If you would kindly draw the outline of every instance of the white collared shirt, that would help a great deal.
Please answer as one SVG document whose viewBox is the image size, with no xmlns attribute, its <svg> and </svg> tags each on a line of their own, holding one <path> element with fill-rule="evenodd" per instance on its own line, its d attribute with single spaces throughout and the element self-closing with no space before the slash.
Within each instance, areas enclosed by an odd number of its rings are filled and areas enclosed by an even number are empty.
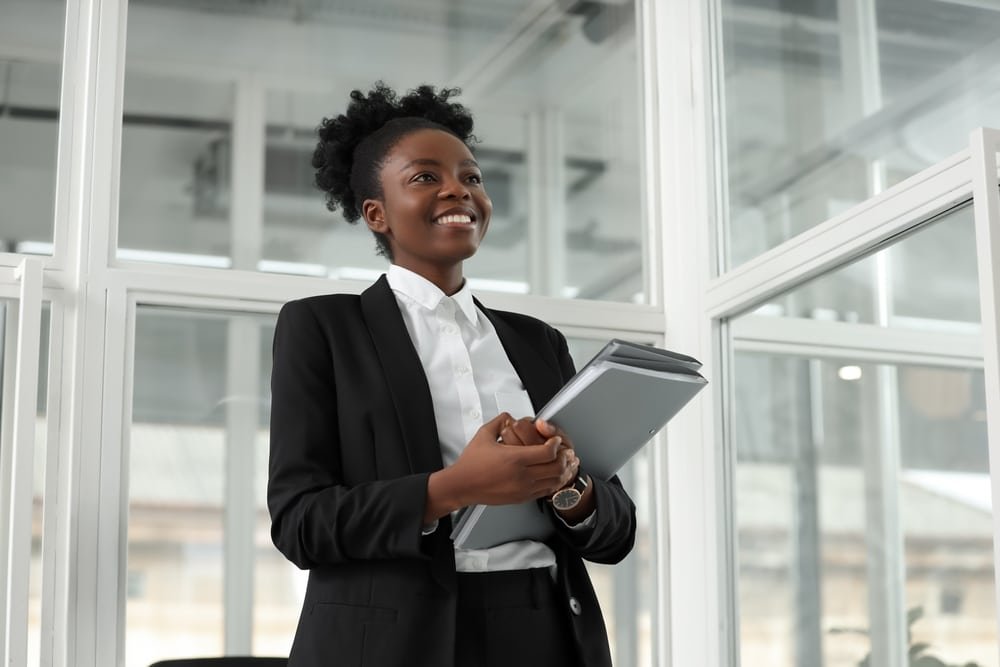
<svg viewBox="0 0 1000 667">
<path fill-rule="evenodd" d="M 388 282 L 394 293 L 405 324 L 425 372 L 434 408 L 434 414 L 445 467 L 454 463 L 481 425 L 506 409 L 515 418 L 533 415 L 533 409 L 520 379 L 507 356 L 491 321 L 475 307 L 467 282 L 454 296 L 448 297 L 435 285 L 420 275 L 397 265 L 391 265 L 387 273 Z M 459 572 L 491 571 L 551 567 L 556 563 L 555 553 L 543 543 L 525 540 L 507 543 L 485 550 L 455 549 L 456 567 Z"/>
</svg>

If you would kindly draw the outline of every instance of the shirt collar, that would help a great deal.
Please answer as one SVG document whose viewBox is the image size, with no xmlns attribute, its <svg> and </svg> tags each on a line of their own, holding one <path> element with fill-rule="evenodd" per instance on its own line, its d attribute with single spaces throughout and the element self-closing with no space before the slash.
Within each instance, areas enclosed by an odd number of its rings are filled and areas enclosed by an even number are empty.
<svg viewBox="0 0 1000 667">
<path fill-rule="evenodd" d="M 387 272 L 387 279 L 392 290 L 407 297 L 428 310 L 434 311 L 446 297 L 439 287 L 419 274 L 403 267 L 391 263 Z M 452 295 L 451 299 L 471 324 L 478 325 L 478 314 L 467 279 L 458 292 Z"/>
</svg>

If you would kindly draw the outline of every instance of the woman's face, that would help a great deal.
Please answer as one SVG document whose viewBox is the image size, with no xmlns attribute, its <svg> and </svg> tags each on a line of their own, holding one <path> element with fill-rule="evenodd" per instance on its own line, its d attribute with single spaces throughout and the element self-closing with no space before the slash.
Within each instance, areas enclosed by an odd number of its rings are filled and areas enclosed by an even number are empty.
<svg viewBox="0 0 1000 667">
<path fill-rule="evenodd" d="M 421 129 L 406 135 L 392 148 L 384 161 L 380 174 L 383 196 L 381 200 L 365 200 L 363 210 L 368 227 L 387 235 L 394 263 L 426 276 L 454 269 L 476 252 L 489 224 L 493 206 L 483 186 L 481 170 L 466 145 L 451 133 L 435 129 Z"/>
</svg>

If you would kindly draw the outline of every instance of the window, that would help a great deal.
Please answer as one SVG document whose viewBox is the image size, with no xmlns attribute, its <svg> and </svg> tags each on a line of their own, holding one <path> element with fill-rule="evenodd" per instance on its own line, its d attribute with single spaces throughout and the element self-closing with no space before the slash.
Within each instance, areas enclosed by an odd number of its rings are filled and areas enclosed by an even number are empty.
<svg viewBox="0 0 1000 667">
<path fill-rule="evenodd" d="M 129 11 L 118 258 L 365 280 L 385 269 L 370 233 L 327 211 L 309 165 L 320 119 L 342 112 L 352 88 L 367 89 L 380 78 L 402 92 L 425 82 L 465 89 L 460 100 L 476 114 L 477 155 L 495 206 L 489 233 L 468 271 L 486 290 L 644 303 L 648 302 L 644 208 L 642 204 L 642 114 L 635 9 L 632 3 L 486 2 L 408 4 L 400 1 L 317 3 L 296 8 L 283 4 L 240 5 L 225 1 L 182 3 L 132 0 Z M 180 35 L 178 41 L 157 39 L 160 34 Z"/>
<path fill-rule="evenodd" d="M 733 321 L 736 469 L 734 488 L 739 574 L 740 652 L 743 664 L 798 665 L 858 665 L 870 654 L 873 665 L 897 645 L 927 643 L 926 653 L 952 664 L 992 664 L 996 644 L 992 529 L 984 383 L 977 343 L 978 322 L 975 260 L 970 207 L 961 208 L 872 256 L 810 282 Z M 958 596 L 959 604 L 946 602 L 941 586 Z"/>
<path fill-rule="evenodd" d="M 54 228 L 54 212 L 61 67 L 65 1 L 57 0 L 43 4 L 21 0 L 0 4 L 0 142 L 0 200 L 6 202 L 0 214 L 0 252 L 51 254 Z"/>
<path fill-rule="evenodd" d="M 272 317 L 214 311 L 138 306 L 136 317 L 133 416 L 130 432 L 128 556 L 129 587 L 127 603 L 126 665 L 140 667 L 171 657 L 221 655 L 229 645 L 254 637 L 254 650 L 287 655 L 304 588 L 296 587 L 298 571 L 276 553 L 269 540 L 269 520 L 261 490 L 266 482 L 268 406 Z"/>
<path fill-rule="evenodd" d="M 758 0 L 721 0 L 721 39 L 724 146 L 727 265 L 733 268 L 965 148 L 973 128 L 996 125 L 993 109 L 1000 89 L 991 73 L 997 61 L 995 36 L 1000 28 L 1000 13 L 993 4 L 958 0 L 882 0 L 838 2 L 777 2 Z"/>
</svg>

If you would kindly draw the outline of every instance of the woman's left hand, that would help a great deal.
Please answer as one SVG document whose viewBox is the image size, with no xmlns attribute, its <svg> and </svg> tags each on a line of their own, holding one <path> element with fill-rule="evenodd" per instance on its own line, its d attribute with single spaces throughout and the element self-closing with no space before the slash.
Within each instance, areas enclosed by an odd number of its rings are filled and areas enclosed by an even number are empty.
<svg viewBox="0 0 1000 667">
<path fill-rule="evenodd" d="M 505 444 L 530 446 L 544 443 L 548 438 L 560 435 L 564 445 L 571 449 L 573 448 L 572 441 L 565 432 L 544 420 L 537 420 L 527 417 L 511 420 L 503 426 L 500 433 L 501 441 Z"/>
<path fill-rule="evenodd" d="M 500 440 L 503 444 L 531 446 L 544 443 L 547 439 L 558 435 L 562 438 L 563 446 L 569 450 L 566 454 L 568 458 L 567 462 L 570 466 L 569 474 L 565 481 L 565 485 L 569 485 L 576 477 L 579 472 L 580 462 L 573 449 L 572 441 L 563 430 L 545 420 L 526 417 L 511 421 L 500 430 Z M 595 511 L 595 503 L 592 482 L 586 488 L 577 506 L 569 510 L 556 510 L 568 523 L 573 524 L 583 520 Z"/>
</svg>

